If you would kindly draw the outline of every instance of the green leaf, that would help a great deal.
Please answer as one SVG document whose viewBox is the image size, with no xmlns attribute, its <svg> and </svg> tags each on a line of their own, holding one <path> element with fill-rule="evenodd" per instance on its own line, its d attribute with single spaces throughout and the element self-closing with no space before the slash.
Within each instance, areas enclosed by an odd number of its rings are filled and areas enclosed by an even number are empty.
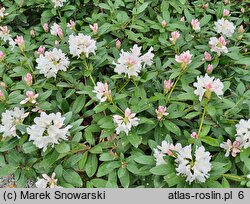
<svg viewBox="0 0 250 204">
<path fill-rule="evenodd" d="M 37 147 L 32 143 L 34 142 L 27 142 L 23 144 L 23 149 L 24 153 L 28 154 L 33 152 L 37 150 Z"/>
<path fill-rule="evenodd" d="M 84 153 L 80 161 L 79 162 L 79 169 L 83 169 L 85 166 L 88 156 L 88 151 L 84 152 Z"/>
<path fill-rule="evenodd" d="M 166 175 L 172 172 L 173 169 L 172 169 L 171 165 L 167 164 L 162 164 L 157 166 L 156 166 L 150 169 L 150 172 L 155 175 Z"/>
<path fill-rule="evenodd" d="M 155 159 L 151 156 L 141 156 L 137 157 L 134 159 L 137 163 L 147 165 L 155 165 Z"/>
<path fill-rule="evenodd" d="M 15 166 L 9 165 L 5 165 L 1 167 L 0 168 L 0 177 L 5 177 L 9 175 L 14 173 L 17 169 L 19 167 Z"/>
<path fill-rule="evenodd" d="M 163 123 L 168 130 L 178 136 L 182 135 L 181 134 L 181 131 L 179 127 L 170 121 L 168 120 L 164 120 Z"/>
<path fill-rule="evenodd" d="M 93 154 L 98 154 L 102 153 L 102 147 L 99 145 L 97 145 L 93 147 L 88 151 Z"/>
<path fill-rule="evenodd" d="M 85 168 L 86 172 L 86 175 L 87 173 L 88 177 L 92 177 L 95 173 L 97 169 L 98 165 L 98 160 L 96 155 L 94 154 L 90 154 L 88 157 Z"/>
<path fill-rule="evenodd" d="M 79 113 L 83 108 L 85 104 L 86 99 L 85 95 L 82 95 L 78 97 L 77 98 L 74 102 L 72 107 L 72 111 L 75 113 Z"/>
<path fill-rule="evenodd" d="M 64 170 L 63 173 L 63 177 L 65 180 L 67 182 L 71 184 L 76 187 L 82 187 L 83 183 L 81 178 L 78 173 L 77 173 L 74 171 L 70 169 L 66 169 L 68 170 Z"/>
<path fill-rule="evenodd" d="M 129 131 L 128 137 L 127 135 L 128 140 L 133 146 L 137 148 L 141 143 L 142 141 L 142 137 L 138 135 L 137 135 L 135 131 L 131 131 L 130 133 Z"/>
<path fill-rule="evenodd" d="M 105 188 L 107 183 L 107 181 L 103 179 L 95 178 L 97 179 L 92 179 L 91 182 L 92 183 L 94 187 L 99 188 Z"/>
<path fill-rule="evenodd" d="M 63 142 L 55 146 L 56 151 L 59 153 L 66 153 L 70 151 L 70 145 L 66 143 Z"/>
<path fill-rule="evenodd" d="M 215 139 L 211 137 L 207 136 L 208 137 L 202 137 L 202 139 L 201 140 L 207 144 L 211 145 L 212 146 L 219 147 L 220 146 L 219 142 Z"/>
</svg>

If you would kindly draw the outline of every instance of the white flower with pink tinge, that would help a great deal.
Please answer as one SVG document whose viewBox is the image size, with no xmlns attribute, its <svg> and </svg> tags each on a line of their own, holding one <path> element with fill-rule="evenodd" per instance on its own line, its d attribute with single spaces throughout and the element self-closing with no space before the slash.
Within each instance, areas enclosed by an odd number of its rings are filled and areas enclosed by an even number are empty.
<svg viewBox="0 0 250 204">
<path fill-rule="evenodd" d="M 239 141 L 241 143 L 241 147 L 245 148 L 245 149 L 249 147 L 250 147 L 250 119 L 246 120 L 241 119 L 237 125 L 236 126 L 236 141 Z"/>
<path fill-rule="evenodd" d="M 130 112 L 132 111 L 128 108 L 126 108 L 125 113 L 125 117 L 123 117 L 119 115 L 115 115 L 113 116 L 113 120 L 117 127 L 116 128 L 116 134 L 121 134 L 119 133 L 124 132 L 125 132 L 127 136 L 132 127 L 134 127 L 138 125 L 140 119 L 134 116 L 137 114 Z"/>
<path fill-rule="evenodd" d="M 228 157 L 230 154 L 231 151 L 231 155 L 234 157 L 236 157 L 237 153 L 239 153 L 241 149 L 240 145 L 241 145 L 239 141 L 234 141 L 233 144 L 229 138 L 227 141 L 228 142 L 224 142 L 220 144 L 220 147 L 226 150 L 226 152 L 225 156 Z"/>
<path fill-rule="evenodd" d="M 98 31 L 98 24 L 96 23 L 92 24 L 94 25 L 89 25 L 90 28 L 93 32 L 95 35 Z"/>
<path fill-rule="evenodd" d="M 76 36 L 72 34 L 69 37 L 69 44 L 70 54 L 79 58 L 80 58 L 83 53 L 87 59 L 92 52 L 95 56 L 95 50 L 97 49 L 96 45 L 96 41 L 91 38 L 91 37 L 87 35 L 84 35 L 81 33 Z"/>
<path fill-rule="evenodd" d="M 19 103 L 21 104 L 25 104 L 28 103 L 28 102 L 32 104 L 36 104 L 36 99 L 38 98 L 39 94 L 36 94 L 32 91 L 27 91 L 26 94 L 27 97 Z"/>
<path fill-rule="evenodd" d="M 199 96 L 199 100 L 201 101 L 204 94 L 210 99 L 212 91 L 213 92 L 214 92 L 220 99 L 223 94 L 223 90 L 224 86 L 222 82 L 218 79 L 213 78 L 215 77 L 209 77 L 206 73 L 204 77 L 201 77 L 203 76 L 197 77 L 197 82 L 194 83 L 194 87 L 196 87 L 196 89 L 193 93 Z"/>
<path fill-rule="evenodd" d="M 196 32 L 200 31 L 200 23 L 198 19 L 192 19 L 191 23 L 192 27 L 192 29 L 196 31 Z"/>
<path fill-rule="evenodd" d="M 57 36 L 58 35 L 61 39 L 63 36 L 63 32 L 61 27 L 59 27 L 61 26 L 56 23 L 54 23 L 51 27 L 50 32 L 52 35 Z"/>
<path fill-rule="evenodd" d="M 227 37 L 231 37 L 233 34 L 236 28 L 236 26 L 231 22 L 223 18 L 221 19 L 216 22 L 215 21 L 215 25 L 214 29 L 215 29 L 217 33 L 224 35 Z"/>
<path fill-rule="evenodd" d="M 9 40 L 9 41 L 12 40 L 13 41 L 12 37 L 11 39 L 10 31 L 7 26 L 0 26 L 0 38 L 5 42 Z"/>
<path fill-rule="evenodd" d="M 35 184 L 37 188 L 62 188 L 62 187 L 57 185 L 57 179 L 55 179 L 56 175 L 54 172 L 53 172 L 50 178 L 47 174 L 42 174 L 42 177 L 44 178 L 40 179 L 38 178 L 37 182 Z"/>
<path fill-rule="evenodd" d="M 54 8 L 61 7 L 63 7 L 63 5 L 66 1 L 67 3 L 67 0 L 52 0 L 52 1 L 54 4 Z"/>
<path fill-rule="evenodd" d="M 71 20 L 69 21 L 71 22 L 67 23 L 67 27 L 72 30 L 75 29 L 76 24 L 75 21 Z"/>
<path fill-rule="evenodd" d="M 179 63 L 180 65 L 181 63 L 181 68 L 183 69 L 187 67 L 187 65 L 191 63 L 192 62 L 191 57 L 192 59 L 192 53 L 191 55 L 189 50 L 188 50 L 184 52 L 179 55 L 175 55 L 175 61 Z"/>
<path fill-rule="evenodd" d="M 218 55 L 219 56 L 223 53 L 228 53 L 228 50 L 226 46 L 227 43 L 224 37 L 222 35 L 220 38 L 212 37 L 210 39 L 209 44 L 211 48 L 211 52 L 216 52 Z"/>
<path fill-rule="evenodd" d="M 157 114 L 157 118 L 159 121 L 163 120 L 164 116 L 167 116 L 169 113 L 166 112 L 166 107 L 162 106 L 159 106 L 158 109 L 155 110 L 156 114 Z"/>
<path fill-rule="evenodd" d="M 97 82 L 97 86 L 95 86 L 93 92 L 97 94 L 96 95 L 99 101 L 101 102 L 110 101 L 112 100 L 111 91 L 111 89 L 110 91 L 107 83 Z"/>
<path fill-rule="evenodd" d="M 157 166 L 162 164 L 166 164 L 166 162 L 163 157 L 166 156 L 166 155 L 162 153 L 162 152 L 157 149 L 152 150 L 154 151 L 153 157 L 154 156 L 155 157 L 156 165 Z"/>
<path fill-rule="evenodd" d="M 149 66 L 153 64 L 152 60 L 154 56 L 153 52 L 152 54 L 153 49 L 152 47 L 149 49 L 147 53 L 141 56 L 141 47 L 138 47 L 138 45 L 134 45 L 130 52 L 123 52 L 125 51 L 121 50 L 120 56 L 116 64 L 114 61 L 115 68 L 114 71 L 119 74 L 121 74 L 123 73 L 128 76 L 129 79 L 132 76 L 138 76 L 138 74 L 141 70 L 143 68 L 147 65 Z"/>
<path fill-rule="evenodd" d="M 180 35 L 179 31 L 173 31 L 175 32 L 171 32 L 171 36 L 170 41 L 174 44 L 176 44 L 177 39 L 181 36 Z"/>
</svg>

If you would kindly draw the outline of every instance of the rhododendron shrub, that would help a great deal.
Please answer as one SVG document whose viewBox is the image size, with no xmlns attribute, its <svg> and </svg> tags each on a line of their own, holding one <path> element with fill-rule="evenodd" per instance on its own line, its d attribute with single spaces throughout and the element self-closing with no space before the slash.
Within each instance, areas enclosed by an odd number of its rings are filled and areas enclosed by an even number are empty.
<svg viewBox="0 0 250 204">
<path fill-rule="evenodd" d="M 125 187 L 202 187 L 206 188 L 227 187 L 250 187 L 250 58 L 249 53 L 250 45 L 249 22 L 250 6 L 249 1 L 237 1 L 139 0 L 111 0 L 107 1 L 95 0 L 76 1 L 70 0 L 21 0 L 11 1 L 5 0 L 0 2 L 0 177 L 13 175 L 16 187 L 25 187 L 31 180 L 37 188 L 98 187 Z"/>
</svg>

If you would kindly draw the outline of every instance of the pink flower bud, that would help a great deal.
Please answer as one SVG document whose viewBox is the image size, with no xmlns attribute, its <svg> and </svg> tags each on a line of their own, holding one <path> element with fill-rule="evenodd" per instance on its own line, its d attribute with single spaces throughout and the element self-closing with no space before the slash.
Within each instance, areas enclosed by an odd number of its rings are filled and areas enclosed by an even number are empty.
<svg viewBox="0 0 250 204">
<path fill-rule="evenodd" d="M 55 40 L 55 45 L 58 46 L 59 45 L 59 41 L 57 40 Z"/>
<path fill-rule="evenodd" d="M 180 21 L 185 22 L 186 20 L 184 16 L 182 17 L 181 17 Z"/>
<path fill-rule="evenodd" d="M 196 132 L 192 132 L 191 137 L 195 139 L 199 138 L 198 137 L 198 134 Z"/>
<path fill-rule="evenodd" d="M 210 63 L 207 68 L 207 73 L 210 74 L 211 74 L 213 70 L 213 67 Z"/>
<path fill-rule="evenodd" d="M 0 86 L 5 89 L 7 89 L 7 87 L 5 83 L 4 82 L 0 82 Z"/>
<path fill-rule="evenodd" d="M 200 23 L 198 19 L 192 19 L 191 23 L 192 27 L 192 29 L 196 31 L 200 31 Z"/>
<path fill-rule="evenodd" d="M 64 37 L 63 32 L 61 28 L 59 28 L 57 32 L 58 36 L 62 39 Z"/>
<path fill-rule="evenodd" d="M 72 20 L 70 20 L 70 21 L 67 25 L 68 28 L 72 30 L 74 30 L 76 25 L 76 23 Z"/>
<path fill-rule="evenodd" d="M 28 86 L 31 86 L 33 82 L 33 79 L 31 74 L 29 73 L 28 72 L 24 78 L 25 81 Z"/>
<path fill-rule="evenodd" d="M 244 14 L 245 10 L 242 6 L 241 11 L 242 14 L 243 12 Z"/>
<path fill-rule="evenodd" d="M 120 49 L 121 45 L 121 41 L 118 39 L 116 42 L 116 48 L 119 49 Z"/>
<path fill-rule="evenodd" d="M 96 23 L 92 24 L 94 25 L 89 25 L 90 28 L 93 32 L 95 35 L 98 31 L 98 24 Z"/>
<path fill-rule="evenodd" d="M 5 56 L 4 52 L 0 51 L 0 61 L 2 61 L 3 60 Z"/>
<path fill-rule="evenodd" d="M 206 61 L 211 61 L 212 59 L 211 55 L 209 54 L 211 53 L 206 52 L 205 51 L 203 60 Z"/>
<path fill-rule="evenodd" d="M 44 23 L 43 26 L 43 28 L 45 32 L 49 32 L 49 27 L 48 23 Z"/>
<path fill-rule="evenodd" d="M 23 36 L 17 36 L 15 40 L 14 39 L 15 44 L 17 44 L 19 46 L 20 50 L 24 50 L 25 44 L 25 40 L 24 42 Z"/>
<path fill-rule="evenodd" d="M 226 9 L 224 9 L 223 12 L 223 16 L 225 17 L 230 15 L 230 11 Z"/>
<path fill-rule="evenodd" d="M 0 101 L 5 101 L 6 97 L 5 99 L 5 96 L 1 90 L 0 91 Z"/>
<path fill-rule="evenodd" d="M 45 51 L 45 47 L 44 46 L 40 46 L 37 51 L 39 55 L 43 55 Z"/>
<path fill-rule="evenodd" d="M 169 90 L 170 92 L 172 85 L 173 87 L 173 84 L 170 79 L 168 80 L 164 80 L 164 85 L 163 90 L 164 88 L 164 94 L 166 94 Z"/>
<path fill-rule="evenodd" d="M 240 25 L 239 30 L 238 28 L 238 33 L 244 33 L 245 30 L 244 29 L 243 25 Z"/>
<path fill-rule="evenodd" d="M 173 31 L 175 32 L 171 32 L 171 36 L 170 41 L 174 44 L 176 44 L 177 39 L 180 37 L 180 33 L 177 31 Z"/>
<path fill-rule="evenodd" d="M 163 20 L 161 24 L 163 28 L 165 28 L 167 24 L 165 20 Z"/>
<path fill-rule="evenodd" d="M 30 35 L 33 37 L 35 37 L 35 35 L 36 35 L 34 30 L 33 29 L 30 31 Z"/>
<path fill-rule="evenodd" d="M 205 10 L 209 7 L 209 3 L 205 3 L 207 4 L 203 5 L 203 9 L 205 9 Z"/>
<path fill-rule="evenodd" d="M 219 45 L 220 46 L 226 46 L 227 43 L 224 37 L 222 36 L 218 39 L 219 43 L 218 41 Z"/>
</svg>

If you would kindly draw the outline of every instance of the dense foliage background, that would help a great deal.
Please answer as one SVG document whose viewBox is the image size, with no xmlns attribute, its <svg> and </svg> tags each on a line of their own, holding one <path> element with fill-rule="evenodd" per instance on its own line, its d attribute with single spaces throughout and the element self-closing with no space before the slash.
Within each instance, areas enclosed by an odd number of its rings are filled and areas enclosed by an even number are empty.
<svg viewBox="0 0 250 204">
<path fill-rule="evenodd" d="M 5 7 L 7 15 L 0 19 L 0 26 L 7 26 L 13 39 L 17 36 L 24 36 L 25 46 L 23 50 L 17 46 L 13 47 L 0 39 L 0 49 L 5 55 L 0 61 L 0 79 L 6 86 L 0 86 L 4 98 L 0 102 L 0 113 L 19 107 L 30 113 L 23 124 L 16 127 L 19 137 L 3 137 L 0 132 L 0 176 L 14 174 L 17 187 L 25 187 L 28 180 L 36 180 L 46 173 L 50 176 L 55 171 L 59 186 L 68 187 L 234 187 L 250 187 L 250 182 L 247 176 L 250 171 L 250 148 L 245 148 L 235 157 L 225 157 L 225 150 L 219 146 L 228 139 L 235 140 L 236 126 L 241 119 L 250 119 L 250 64 L 249 1 L 223 1 L 149 0 L 68 0 L 60 7 L 54 8 L 54 4 L 49 0 L 1 0 L 0 8 Z M 203 145 L 211 155 L 212 170 L 205 183 L 193 182 L 189 184 L 183 176 L 176 176 L 174 157 L 165 157 L 167 164 L 156 165 L 153 150 L 164 140 L 175 143 L 180 143 L 184 146 L 191 144 L 195 146 Z M 28 126 L 34 124 L 34 117 L 40 117 L 40 113 L 30 112 L 34 105 L 28 103 L 21 106 L 20 102 L 26 98 L 25 94 L 28 90 L 38 93 L 37 107 L 48 114 L 60 112 L 65 118 L 64 125 L 71 125 L 69 138 L 44 151 L 35 146 L 26 132 Z M 128 78 L 114 72 L 115 64 L 122 49 L 127 52 L 136 44 L 141 45 L 143 54 L 153 47 L 154 56 L 152 65 L 144 67 L 137 77 Z M 202 116 L 205 100 L 200 101 L 194 93 L 193 83 L 197 81 L 197 76 L 204 76 L 210 63 L 213 67 L 212 76 L 221 80 L 224 86 L 221 100 L 214 94 L 207 107 L 203 125 L 199 138 L 191 137 L 192 132 L 198 132 Z M 71 61 L 67 71 L 58 71 L 56 78 L 47 78 L 36 69 L 38 55 L 37 51 L 40 46 L 45 46 L 46 50 L 61 49 Z M 214 29 L 214 22 L 222 18 L 224 9 L 230 10 L 230 15 L 225 17 L 236 26 L 233 36 L 226 39 L 228 51 L 220 56 L 210 52 L 209 37 L 219 36 Z M 74 57 L 70 54 L 68 40 L 71 33 L 89 35 L 97 42 L 96 55 L 92 54 L 86 59 Z M 140 120 L 139 125 L 133 128 L 127 136 L 124 132 L 116 136 L 112 115 L 121 115 L 128 106 Z M 175 61 L 175 57 L 188 49 L 192 54 L 192 61 L 176 85 L 167 104 L 163 89 L 164 80 L 176 81 L 181 72 L 179 64 Z M 112 92 L 113 101 L 101 103 L 97 100 L 93 82 L 107 82 Z M 47 22 L 50 29 L 54 22 L 59 24 L 63 32 L 63 38 L 44 31 L 43 25 Z M 168 114 L 162 121 L 157 120 L 155 110 L 159 105 L 166 106 Z M 201 30 L 195 33 L 190 24 L 193 19 L 199 19 Z M 181 33 L 175 45 L 169 40 L 171 33 L 177 30 Z M 27 73 L 32 73 L 33 83 L 30 87 L 24 79 Z M 212 62 L 203 61 L 205 50 L 212 55 Z M 76 23 L 74 30 L 66 26 L 71 19 Z M 99 25 L 96 33 L 89 27 L 95 23 Z M 243 32 L 238 31 L 241 24 L 244 28 Z M 180 21 L 183 16 L 186 21 Z"/>
</svg>

